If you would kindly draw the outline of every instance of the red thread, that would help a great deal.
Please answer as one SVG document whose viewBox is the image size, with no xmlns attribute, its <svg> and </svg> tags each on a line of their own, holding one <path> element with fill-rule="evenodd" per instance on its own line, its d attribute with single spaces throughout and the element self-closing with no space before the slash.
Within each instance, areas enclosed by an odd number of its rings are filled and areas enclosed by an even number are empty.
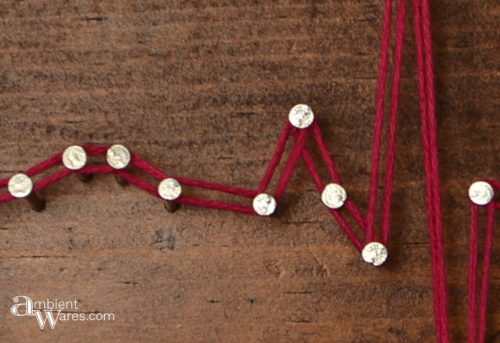
<svg viewBox="0 0 500 343">
<path fill-rule="evenodd" d="M 182 184 L 188 186 L 206 189 L 213 190 L 225 193 L 232 194 L 244 197 L 251 198 L 255 197 L 258 193 L 256 191 L 235 187 L 213 183 L 197 180 L 187 178 L 179 176 L 170 176 L 178 180 Z M 132 164 L 145 173 L 150 175 L 158 180 L 162 180 L 168 177 L 167 175 L 137 155 L 133 154 L 132 157 Z"/>
<path fill-rule="evenodd" d="M 305 129 L 299 131 L 295 144 L 289 157 L 286 165 L 275 191 L 275 196 L 276 200 L 279 200 L 283 194 L 290 179 L 295 169 L 297 163 L 302 154 L 305 144 L 309 129 Z"/>
<path fill-rule="evenodd" d="M 67 169 L 63 169 L 45 178 L 39 182 L 35 184 L 33 190 L 35 191 L 39 191 L 63 179 L 69 175 L 72 174 L 72 171 Z"/>
<path fill-rule="evenodd" d="M 107 151 L 109 147 L 105 146 L 98 146 L 88 145 L 84 145 L 83 147 L 89 156 L 102 156 L 106 155 Z"/>
<path fill-rule="evenodd" d="M 471 222 L 469 256 L 468 295 L 469 293 L 468 306 L 468 320 L 469 324 L 468 331 L 469 343 L 476 343 L 477 324 L 476 320 L 477 306 L 477 280 L 478 258 L 478 229 L 479 209 L 477 205 L 473 204 L 471 207 Z"/>
<path fill-rule="evenodd" d="M 431 243 L 431 253 L 434 295 L 434 310 L 437 341 L 441 343 L 449 343 L 448 307 L 446 281 L 446 273 L 444 257 L 443 227 L 442 222 L 440 186 L 438 165 L 437 132 L 434 91 L 434 75 L 432 57 L 432 39 L 430 27 L 430 12 L 428 0 L 414 0 L 415 29 L 419 86 L 419 91 L 422 125 L 422 136 L 424 152 L 424 160 L 426 180 L 427 205 L 429 230 Z"/>
<path fill-rule="evenodd" d="M 500 190 L 500 182 L 495 180 L 486 180 L 486 182 L 487 182 L 496 190 Z"/>
<path fill-rule="evenodd" d="M 386 175 L 382 214 L 382 243 L 387 244 L 389 239 L 391 212 L 391 205 L 392 199 L 394 174 L 396 155 L 396 138 L 399 113 L 400 85 L 405 31 L 406 15 L 406 10 L 407 4 L 406 0 L 400 0 L 398 7 L 397 28 L 396 37 L 394 70 L 393 83 L 391 99 L 391 112 L 389 124 L 389 137 L 386 167 Z"/>
<path fill-rule="evenodd" d="M 178 180 L 181 184 L 188 186 L 200 188 L 222 192 L 248 198 L 253 198 L 260 193 L 258 191 L 246 189 L 235 187 L 223 185 L 197 180 L 182 177 L 178 176 L 173 177 Z"/>
<path fill-rule="evenodd" d="M 222 210 L 246 214 L 250 214 L 255 215 L 254 209 L 250 207 L 220 202 L 208 200 L 194 198 L 182 196 L 182 197 L 175 201 L 183 204 L 197 206 L 202 207 Z"/>
<path fill-rule="evenodd" d="M 384 18 L 383 22 L 382 39 L 380 49 L 380 62 L 377 85 L 377 91 L 376 114 L 374 136 L 371 178 L 369 192 L 369 201 L 367 217 L 367 226 L 366 243 L 373 241 L 375 233 L 375 218 L 378 189 L 380 156 L 381 154 L 381 144 L 383 127 L 383 123 L 385 106 L 384 107 L 386 93 L 388 69 L 389 53 L 392 17 L 392 0 L 385 0 Z"/>
<path fill-rule="evenodd" d="M 363 247 L 361 242 L 356 234 L 348 224 L 341 214 L 335 210 L 329 210 L 330 212 L 339 224 L 353 244 L 360 252 Z M 324 187 L 323 183 L 311 156 L 306 148 L 305 148 L 302 155 L 305 163 L 314 182 L 319 192 L 323 192 L 322 191 Z"/>
<path fill-rule="evenodd" d="M 271 160 L 257 190 L 253 190 L 213 183 L 178 176 L 174 177 L 184 186 L 201 188 L 235 195 L 247 198 L 252 198 L 266 190 L 282 159 L 287 142 L 292 131 L 296 133 L 296 140 L 277 185 L 274 195 L 279 200 L 283 195 L 296 167 L 298 160 L 302 157 L 319 191 L 322 192 L 324 185 L 311 157 L 305 146 L 308 134 L 311 130 L 331 178 L 336 183 L 342 184 L 340 175 L 322 137 L 318 123 L 314 122 L 311 129 L 297 131 L 287 120 Z M 383 229 L 384 236 L 383 240 L 387 241 L 389 216 L 392 187 L 395 146 L 396 125 L 399 100 L 399 88 L 403 46 L 406 9 L 406 0 L 401 0 L 398 9 L 397 29 L 396 36 L 394 77 L 393 84 L 387 169 L 387 186 L 384 199 L 384 211 L 383 215 L 386 219 Z M 384 19 L 384 28 L 381 45 L 381 58 L 378 85 L 376 135 L 375 145 L 380 145 L 381 129 L 380 122 L 383 118 L 385 92 L 388 71 L 392 9 L 392 0 L 386 0 Z M 90 174 L 105 173 L 115 173 L 136 186 L 155 196 L 159 196 L 156 188 L 128 171 L 114 169 L 108 166 L 89 166 L 77 171 L 62 170 L 46 177 L 35 184 L 35 192 L 52 184 L 73 173 Z M 176 202 L 192 205 L 250 214 L 256 214 L 251 207 L 181 196 Z M 137 155 L 132 154 L 132 166 L 158 180 L 168 178 L 166 174 Z M 348 199 L 345 206 L 356 222 L 370 238 L 378 240 L 377 235 L 368 228 L 369 223 L 363 216 L 353 201 Z M 329 210 L 358 250 L 362 249 L 361 241 L 342 215 L 338 210 Z M 26 173 L 32 177 L 53 168 L 61 163 L 62 154 L 59 154 L 29 169 Z M 89 156 L 105 156 L 109 147 L 102 146 L 85 145 L 83 147 Z M 9 201 L 15 199 L 10 194 L 0 195 L 0 202 Z M 372 174 L 378 174 L 378 159 L 375 155 L 377 162 L 372 170 Z M 0 187 L 5 187 L 10 179 L 1 179 Z M 380 149 L 375 149 L 374 155 L 380 154 Z M 372 185 L 371 189 L 376 191 L 377 186 Z M 370 199 L 377 196 L 371 193 Z"/>
<path fill-rule="evenodd" d="M 486 206 L 486 234 L 485 241 L 482 273 L 480 278 L 478 278 L 478 259 L 479 251 L 478 247 L 479 241 L 479 213 L 480 205 L 472 204 L 471 211 L 469 264 L 468 291 L 469 296 L 468 307 L 468 343 L 481 343 L 485 342 L 487 330 L 487 309 L 491 263 L 491 257 L 493 249 L 494 238 L 494 234 L 496 203 L 493 201 Z M 478 282 L 481 281 L 481 286 L 478 294 Z"/>
<path fill-rule="evenodd" d="M 321 132 L 320 128 L 318 123 L 314 122 L 312 128 L 312 132 L 325 164 L 329 172 L 332 181 L 338 184 L 342 184 L 341 176 L 324 141 Z M 347 199 L 346 206 L 350 212 L 353 217 L 366 233 L 366 221 L 357 207 L 350 199 Z"/>
<path fill-rule="evenodd" d="M 39 174 L 52 168 L 58 165 L 62 162 L 62 153 L 60 153 L 39 164 L 29 169 L 25 172 L 26 175 L 31 176 Z"/>
<path fill-rule="evenodd" d="M 164 173 L 140 157 L 134 154 L 132 154 L 132 158 L 131 160 L 132 164 L 142 171 L 150 175 L 158 180 L 162 180 L 167 178 L 168 176 Z"/>
<path fill-rule="evenodd" d="M 392 10 L 393 0 L 386 0 L 385 3 L 381 45 L 380 50 L 380 62 L 377 85 L 376 115 L 373 142 L 373 150 L 371 176 L 370 180 L 366 235 L 365 243 L 378 240 L 375 230 L 378 190 L 380 175 L 380 163 L 382 152 L 382 140 L 385 112 L 385 101 L 387 89 L 387 80 L 389 69 L 389 54 L 391 34 Z M 385 169 L 385 185 L 382 209 L 382 243 L 387 244 L 389 239 L 391 201 L 392 201 L 396 146 L 397 123 L 399 114 L 400 83 L 405 33 L 407 0 L 400 0 L 397 8 L 396 31 L 396 38 L 394 52 L 394 64 L 389 123 L 389 135 L 387 149 L 387 157 Z"/>
<path fill-rule="evenodd" d="M 283 153 L 285 149 L 288 138 L 289 138 L 292 127 L 289 121 L 287 120 L 284 128 L 281 134 L 279 139 L 274 153 L 270 163 L 268 167 L 258 188 L 258 193 L 263 193 L 267 188 L 282 158 Z"/>
<path fill-rule="evenodd" d="M 85 167 L 79 170 L 74 171 L 75 173 L 84 174 L 102 174 L 113 173 L 116 171 L 110 166 L 85 166 Z"/>
</svg>

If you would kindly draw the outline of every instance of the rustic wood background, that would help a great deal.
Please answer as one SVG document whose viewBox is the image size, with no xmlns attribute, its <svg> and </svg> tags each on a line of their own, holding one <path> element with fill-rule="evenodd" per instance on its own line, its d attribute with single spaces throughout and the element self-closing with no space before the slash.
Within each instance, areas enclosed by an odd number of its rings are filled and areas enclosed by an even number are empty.
<svg viewBox="0 0 500 343">
<path fill-rule="evenodd" d="M 99 176 L 87 185 L 70 178 L 42 192 L 49 204 L 43 213 L 31 212 L 22 200 L 0 205 L 0 342 L 50 342 L 434 342 L 430 267 L 411 16 L 405 60 L 390 263 L 378 270 L 361 262 L 358 254 L 324 208 L 303 166 L 292 180 L 278 217 L 262 218 L 188 207 L 169 215 L 160 201 L 133 187 L 122 188 L 109 176 Z M 3 0 L 0 4 L 0 177 L 23 170 L 74 143 L 107 144 L 121 142 L 169 173 L 255 188 L 264 171 L 290 106 L 301 101 L 313 106 L 342 173 L 350 196 L 366 210 L 374 111 L 374 102 L 382 0 L 286 0 L 136 1 Z M 494 0 L 433 0 L 440 140 L 453 342 L 465 342 L 469 207 L 466 192 L 471 180 L 499 176 L 498 163 L 500 147 L 498 118 L 500 5 Z M 33 318 L 15 318 L 7 312 L 15 295 L 27 295 L 35 299 L 79 300 L 79 312 L 115 313 L 116 321 L 59 323 L 55 330 L 40 330 Z M 489 314 L 491 339 L 500 334 L 500 244 L 496 244 Z M 202 193 L 214 199 L 230 199 L 209 193 Z"/>
</svg>

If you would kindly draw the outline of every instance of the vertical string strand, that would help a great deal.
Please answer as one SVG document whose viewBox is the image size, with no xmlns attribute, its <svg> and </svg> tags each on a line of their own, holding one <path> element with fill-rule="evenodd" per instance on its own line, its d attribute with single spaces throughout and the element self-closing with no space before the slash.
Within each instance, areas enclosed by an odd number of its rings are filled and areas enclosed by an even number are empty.
<svg viewBox="0 0 500 343">
<path fill-rule="evenodd" d="M 445 251 L 444 247 L 439 174 L 438 165 L 437 136 L 437 130 L 434 89 L 434 74 L 432 58 L 432 39 L 430 27 L 430 10 L 428 0 L 414 0 L 415 22 L 415 32 L 416 40 L 420 103 L 422 123 L 422 138 L 424 150 L 424 159 L 426 183 L 428 221 L 430 237 L 434 298 L 434 308 L 437 343 L 449 343 L 448 305 L 446 283 Z"/>
<path fill-rule="evenodd" d="M 380 52 L 380 61 L 377 85 L 376 112 L 375 125 L 373 141 L 373 151 L 371 177 L 369 191 L 369 196 L 367 218 L 367 222 L 366 243 L 373 241 L 375 234 L 375 217 L 377 206 L 377 200 L 379 177 L 381 146 L 385 107 L 385 101 L 389 60 L 390 39 L 391 35 L 392 11 L 393 0 L 385 0 L 384 16 Z"/>
<path fill-rule="evenodd" d="M 391 111 L 389 125 L 389 138 L 387 154 L 386 169 L 386 174 L 382 214 L 382 243 L 387 245 L 389 238 L 391 211 L 391 206 L 393 190 L 394 171 L 396 155 L 396 138 L 399 113 L 400 86 L 405 32 L 407 8 L 407 0 L 400 0 L 398 4 L 397 16 L 395 52 L 394 73 L 391 100 Z"/>
<path fill-rule="evenodd" d="M 477 280 L 478 258 L 478 229 L 479 209 L 478 205 L 472 204 L 471 209 L 470 235 L 469 250 L 469 262 L 468 285 L 468 343 L 476 343 L 477 333 L 476 323 L 477 303 Z"/>
</svg>

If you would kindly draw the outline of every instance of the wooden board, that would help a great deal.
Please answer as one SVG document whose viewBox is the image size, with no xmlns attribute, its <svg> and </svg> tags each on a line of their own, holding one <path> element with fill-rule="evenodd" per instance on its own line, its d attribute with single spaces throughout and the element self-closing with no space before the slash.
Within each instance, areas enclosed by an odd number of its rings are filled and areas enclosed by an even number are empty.
<svg viewBox="0 0 500 343">
<path fill-rule="evenodd" d="M 87 185 L 70 178 L 42 192 L 49 205 L 43 213 L 31 212 L 22 200 L 0 205 L 0 342 L 360 342 L 434 342 L 431 280 L 412 21 L 410 17 L 405 57 L 390 262 L 380 270 L 366 265 L 321 204 L 303 164 L 293 177 L 278 217 L 262 218 L 189 207 L 169 215 L 160 201 L 133 187 L 121 188 L 110 176 L 99 176 Z M 342 174 L 350 197 L 365 211 L 367 206 L 382 1 L 371 0 L 167 1 L 119 1 L 7 0 L 0 2 L 0 178 L 25 169 L 72 144 L 124 144 L 168 173 L 250 188 L 258 186 L 290 107 L 300 101 L 312 105 Z M 453 342 L 465 342 L 469 215 L 467 186 L 477 178 L 499 178 L 498 99 L 500 8 L 495 0 L 446 0 L 433 2 L 436 71 L 451 318 Z M 34 299 L 78 300 L 78 313 L 115 313 L 115 321 L 59 323 L 54 330 L 40 330 L 33 318 L 16 318 L 8 312 L 13 296 L 26 295 Z M 495 245 L 489 314 L 490 338 L 500 333 L 500 244 Z M 213 193 L 202 193 L 212 199 L 233 200 Z"/>
</svg>

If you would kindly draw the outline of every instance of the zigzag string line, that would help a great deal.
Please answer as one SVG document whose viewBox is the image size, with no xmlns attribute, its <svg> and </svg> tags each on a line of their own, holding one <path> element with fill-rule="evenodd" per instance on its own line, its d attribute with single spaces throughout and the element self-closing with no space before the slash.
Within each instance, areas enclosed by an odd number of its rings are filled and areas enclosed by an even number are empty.
<svg viewBox="0 0 500 343">
<path fill-rule="evenodd" d="M 341 184 L 341 180 L 337 168 L 326 147 L 318 125 L 316 121 L 308 128 L 300 130 L 295 128 L 287 121 L 278 142 L 275 152 L 261 181 L 257 190 L 247 189 L 171 175 L 163 172 L 136 154 L 132 153 L 131 164 L 135 168 L 159 181 L 173 176 L 182 186 L 212 190 L 247 198 L 253 198 L 257 195 L 266 191 L 281 162 L 289 137 L 293 135 L 295 140 L 274 192 L 274 196 L 277 200 L 281 199 L 300 159 L 303 160 L 319 192 L 324 189 L 324 184 L 306 144 L 308 136 L 313 136 L 321 153 L 322 158 L 328 169 L 333 182 Z M 128 170 L 118 170 L 106 165 L 88 165 L 79 170 L 61 169 L 41 179 L 34 184 L 33 191 L 38 192 L 73 174 L 116 174 L 132 184 L 156 197 L 160 198 L 157 187 Z M 247 214 L 256 214 L 253 208 L 249 206 L 190 197 L 183 194 L 177 199 L 171 202 Z M 356 248 L 361 251 L 363 247 L 362 241 L 339 210 L 329 209 L 331 214 L 345 232 Z M 25 171 L 26 175 L 33 177 L 62 165 L 62 153 L 61 152 Z M 367 229 L 366 220 L 353 201 L 348 199 L 344 207 L 364 233 Z M 89 156 L 105 156 L 109 147 L 104 146 L 84 145 L 84 149 Z M 0 195 L 0 202 L 7 202 L 17 199 L 9 193 Z M 6 188 L 9 178 L 0 179 L 0 188 Z"/>
<path fill-rule="evenodd" d="M 500 210 L 500 202 L 491 201 L 488 205 L 482 206 L 472 203 L 471 208 L 470 238 L 469 261 L 468 290 L 468 343 L 482 343 L 486 341 L 487 325 L 487 313 L 490 275 L 492 255 L 494 239 L 495 217 L 496 210 Z M 479 254 L 479 214 L 481 207 L 486 207 L 486 229 L 484 241 L 483 261 L 481 275 L 477 275 L 480 269 L 478 260 Z M 500 182 L 492 180 L 487 181 L 496 191 L 500 191 Z M 477 287 L 480 282 L 480 288 Z"/>
<path fill-rule="evenodd" d="M 356 248 L 361 251 L 364 245 L 377 240 L 386 245 L 389 239 L 390 223 L 390 213 L 396 149 L 396 132 L 399 107 L 399 99 L 407 0 L 400 0 L 397 7 L 396 28 L 394 50 L 394 65 L 390 106 L 388 112 L 390 116 L 387 151 L 385 187 L 381 212 L 382 236 L 380 240 L 375 230 L 380 172 L 380 163 L 382 152 L 382 136 L 386 111 L 385 103 L 387 90 L 390 60 L 393 0 L 385 0 L 383 26 L 380 50 L 380 61 L 377 84 L 376 117 L 375 122 L 374 143 L 369 198 L 368 213 L 366 219 L 353 202 L 348 198 L 344 206 L 365 235 L 363 242 L 349 224 L 340 211 L 331 209 L 329 210 Z M 298 131 L 287 122 L 280 136 L 275 152 L 257 189 L 253 190 L 212 183 L 178 176 L 174 177 L 181 185 L 212 190 L 248 198 L 253 198 L 267 189 L 282 159 L 286 144 L 291 134 L 295 136 L 295 143 L 288 158 L 274 193 L 274 197 L 278 200 L 282 197 L 299 160 L 304 160 L 310 174 L 319 192 L 325 188 L 306 145 L 307 136 L 312 134 L 333 182 L 342 184 L 340 175 L 320 132 L 319 126 L 316 122 L 309 128 Z M 64 178 L 73 173 L 92 174 L 115 174 L 155 196 L 160 197 L 155 187 L 126 170 L 116 170 L 108 166 L 87 166 L 82 169 L 75 171 L 63 169 L 37 182 L 34 187 L 34 191 L 39 191 Z M 184 195 L 173 202 L 249 214 L 255 214 L 253 207 L 189 197 Z M 166 179 L 167 175 L 138 156 L 133 153 L 131 164 L 142 171 L 158 180 Z M 27 170 L 25 174 L 31 177 L 37 175 L 61 164 L 62 154 L 57 155 Z M 108 147 L 87 145 L 83 147 L 89 156 L 105 156 Z M 15 198 L 9 194 L 0 195 L 0 202 L 10 201 Z M 2 179 L 0 183 L 0 187 L 5 187 L 8 183 L 8 179 Z"/>
</svg>

